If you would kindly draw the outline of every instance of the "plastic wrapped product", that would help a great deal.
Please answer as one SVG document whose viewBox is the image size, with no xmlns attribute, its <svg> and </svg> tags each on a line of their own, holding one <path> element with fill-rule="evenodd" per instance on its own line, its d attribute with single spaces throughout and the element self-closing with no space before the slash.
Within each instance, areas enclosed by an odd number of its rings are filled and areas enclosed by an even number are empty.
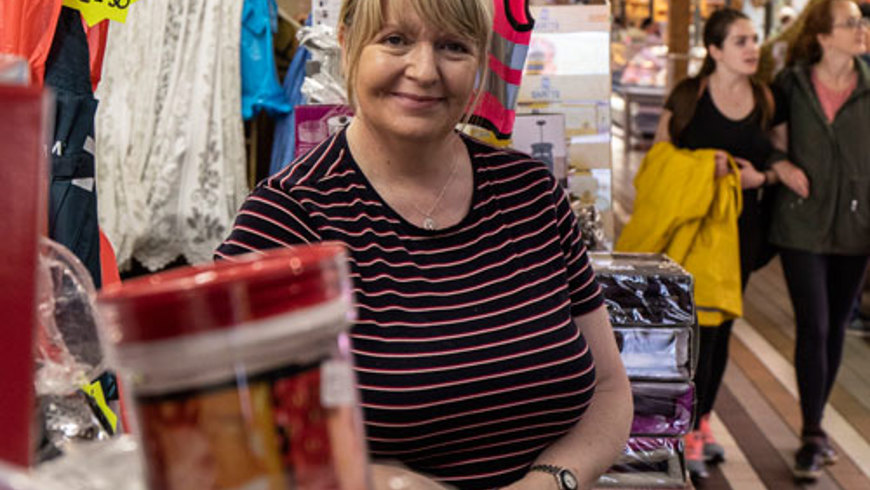
<svg viewBox="0 0 870 490">
<path fill-rule="evenodd" d="M 633 438 L 629 439 L 627 446 L 622 455 L 616 462 L 598 481 L 598 487 L 611 487 L 630 488 L 635 487 L 652 488 L 684 488 L 687 483 L 687 476 L 682 443 L 681 439 L 661 438 Z"/>
<path fill-rule="evenodd" d="M 38 417 L 42 417 L 42 439 L 36 455 L 36 462 L 42 462 L 53 459 L 66 451 L 71 444 L 78 442 L 104 440 L 108 439 L 112 434 L 111 428 L 99 418 L 100 410 L 94 406 L 94 402 L 82 391 L 78 391 L 65 395 L 38 395 L 39 407 Z"/>
<path fill-rule="evenodd" d="M 74 444 L 70 446 L 64 456 L 37 467 L 33 474 L 34 479 L 41 489 L 61 488 L 65 490 L 146 490 L 142 464 L 142 456 L 139 445 L 132 436 L 125 435 L 105 441 Z"/>
<path fill-rule="evenodd" d="M 602 250 L 606 248 L 607 241 L 601 214 L 594 205 L 583 205 L 582 201 L 572 199 L 571 205 L 580 226 L 582 239 L 588 250 Z"/>
<path fill-rule="evenodd" d="M 341 68 L 341 50 L 336 33 L 332 28 L 324 25 L 317 25 L 310 27 L 306 26 L 298 31 L 297 36 L 300 46 L 304 46 L 311 53 L 312 58 L 306 65 L 306 77 L 301 88 L 302 93 L 308 103 L 333 104 L 347 104 L 348 100 Z"/>
<path fill-rule="evenodd" d="M 40 324 L 37 340 L 36 359 L 37 363 L 36 380 L 36 390 L 39 395 L 67 395 L 76 392 L 80 387 L 101 374 L 103 367 L 103 355 L 98 336 L 95 299 L 96 293 L 91 277 L 82 264 L 70 250 L 58 243 L 42 237 L 39 248 L 40 253 L 39 262 L 40 286 L 38 312 Z"/>
<path fill-rule="evenodd" d="M 622 326 L 677 326 L 689 326 L 696 323 L 693 296 L 693 280 L 691 275 L 675 262 L 662 254 L 644 254 L 604 253 L 592 252 L 590 257 L 598 279 L 601 284 L 612 324 Z"/>
<path fill-rule="evenodd" d="M 633 380 L 688 381 L 692 376 L 691 362 L 692 344 L 692 330 L 687 327 L 659 328 L 638 327 L 614 327 L 614 332 L 624 365 L 629 376 Z"/>
<path fill-rule="evenodd" d="M 677 437 L 687 434 L 691 429 L 693 420 L 694 388 L 691 383 L 667 383 L 633 382 L 631 386 L 634 403 L 634 417 L 631 430 L 632 436 L 660 436 Z"/>
<path fill-rule="evenodd" d="M 271 488 L 361 490 L 369 488 L 368 466 L 354 377 L 350 362 L 350 342 L 346 333 L 353 316 L 351 289 L 344 248 L 335 244 L 319 244 L 238 257 L 233 261 L 183 268 L 105 288 L 98 301 L 107 327 L 103 333 L 109 359 L 127 376 L 126 392 L 137 415 L 138 431 L 142 438 L 148 483 L 152 490 Z"/>
</svg>

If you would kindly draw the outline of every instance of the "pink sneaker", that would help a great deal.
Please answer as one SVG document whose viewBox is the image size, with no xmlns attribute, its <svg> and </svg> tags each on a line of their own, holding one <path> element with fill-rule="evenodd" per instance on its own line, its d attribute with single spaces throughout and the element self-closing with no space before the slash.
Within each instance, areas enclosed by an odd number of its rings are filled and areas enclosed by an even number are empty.
<svg viewBox="0 0 870 490">
<path fill-rule="evenodd" d="M 703 450 L 704 446 L 703 436 L 699 430 L 691 432 L 684 437 L 685 455 L 686 465 L 690 475 L 693 480 L 704 479 L 708 478 L 709 474 L 705 463 Z"/>
<path fill-rule="evenodd" d="M 707 414 L 701 417 L 700 422 L 699 431 L 702 435 L 704 443 L 703 446 L 703 456 L 706 463 L 717 464 L 725 461 L 725 451 L 723 447 L 716 442 L 709 422 L 710 414 Z"/>
</svg>

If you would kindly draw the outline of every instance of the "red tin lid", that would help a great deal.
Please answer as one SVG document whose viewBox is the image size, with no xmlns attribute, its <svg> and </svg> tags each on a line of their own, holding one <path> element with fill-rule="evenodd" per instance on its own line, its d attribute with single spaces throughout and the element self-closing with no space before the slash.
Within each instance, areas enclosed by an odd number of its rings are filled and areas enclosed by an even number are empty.
<svg viewBox="0 0 870 490">
<path fill-rule="evenodd" d="M 98 303 L 111 333 L 111 342 L 118 344 L 163 340 L 223 329 L 317 305 L 337 298 L 347 290 L 346 255 L 342 245 L 327 243 L 280 249 L 234 257 L 234 261 L 225 261 L 176 269 L 108 286 L 99 294 Z"/>
</svg>

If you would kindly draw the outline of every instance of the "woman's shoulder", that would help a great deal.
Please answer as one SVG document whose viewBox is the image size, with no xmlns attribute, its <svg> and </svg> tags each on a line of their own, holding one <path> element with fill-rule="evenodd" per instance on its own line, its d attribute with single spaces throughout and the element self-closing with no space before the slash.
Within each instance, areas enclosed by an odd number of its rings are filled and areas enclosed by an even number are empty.
<svg viewBox="0 0 870 490">
<path fill-rule="evenodd" d="M 690 77 L 682 80 L 676 84 L 669 94 L 665 103 L 665 109 L 673 112 L 677 112 L 691 101 L 692 108 L 699 98 L 702 87 L 702 79 L 695 77 Z"/>
<path fill-rule="evenodd" d="M 536 165 L 546 166 L 546 164 L 525 152 L 519 150 L 512 147 L 502 146 L 497 146 L 464 133 L 460 133 L 461 136 L 469 150 L 470 156 L 474 163 L 480 165 L 508 165 L 519 162 L 528 163 L 532 163 Z"/>
<path fill-rule="evenodd" d="M 297 158 L 285 168 L 262 181 L 260 185 L 265 186 L 288 193 L 302 189 L 319 189 L 333 181 L 333 177 L 342 175 L 346 169 L 343 164 L 345 159 L 349 157 L 346 141 L 343 130 L 325 140 L 312 149 Z"/>
</svg>

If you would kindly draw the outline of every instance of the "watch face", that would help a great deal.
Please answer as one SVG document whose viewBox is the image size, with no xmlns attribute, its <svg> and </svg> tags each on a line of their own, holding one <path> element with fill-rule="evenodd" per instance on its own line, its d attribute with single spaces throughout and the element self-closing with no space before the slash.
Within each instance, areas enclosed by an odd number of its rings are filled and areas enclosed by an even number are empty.
<svg viewBox="0 0 870 490">
<path fill-rule="evenodd" d="M 558 473 L 558 477 L 562 488 L 568 490 L 578 490 L 578 483 L 573 473 L 568 470 L 563 469 Z"/>
</svg>

